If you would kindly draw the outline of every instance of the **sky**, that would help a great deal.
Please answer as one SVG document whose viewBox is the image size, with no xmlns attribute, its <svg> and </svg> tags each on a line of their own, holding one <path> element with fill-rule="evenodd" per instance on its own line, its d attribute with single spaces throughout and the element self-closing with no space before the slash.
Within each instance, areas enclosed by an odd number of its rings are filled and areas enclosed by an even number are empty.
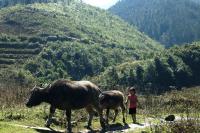
<svg viewBox="0 0 200 133">
<path fill-rule="evenodd" d="M 84 2 L 93 6 L 99 7 L 105 9 L 107 9 L 116 3 L 118 0 L 83 0 Z"/>
</svg>

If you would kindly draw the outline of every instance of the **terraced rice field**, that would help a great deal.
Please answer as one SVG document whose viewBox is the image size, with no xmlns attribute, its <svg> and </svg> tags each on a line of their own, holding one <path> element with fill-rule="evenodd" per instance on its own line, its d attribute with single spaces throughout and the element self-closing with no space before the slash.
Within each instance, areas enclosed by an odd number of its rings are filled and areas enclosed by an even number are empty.
<svg viewBox="0 0 200 133">
<path fill-rule="evenodd" d="M 0 42 L 0 68 L 6 68 L 10 66 L 11 65 L 22 64 L 29 58 L 31 58 L 38 54 L 39 54 L 42 49 L 41 45 L 38 43 L 28 43 L 10 42 Z"/>
</svg>

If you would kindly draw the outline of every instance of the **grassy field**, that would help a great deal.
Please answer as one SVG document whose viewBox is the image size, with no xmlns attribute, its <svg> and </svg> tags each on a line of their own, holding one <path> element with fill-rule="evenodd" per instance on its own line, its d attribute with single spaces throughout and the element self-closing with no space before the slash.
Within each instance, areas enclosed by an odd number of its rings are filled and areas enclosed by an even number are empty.
<svg viewBox="0 0 200 133">
<path fill-rule="evenodd" d="M 200 94 L 200 87 L 194 87 L 192 88 L 186 88 L 180 91 L 176 91 L 168 92 L 162 95 L 157 96 L 153 95 L 148 95 L 143 96 L 138 94 L 139 98 L 139 103 L 138 110 L 137 119 L 139 123 L 148 123 L 152 126 L 147 127 L 143 129 L 137 129 L 133 132 L 140 132 L 144 131 L 149 132 L 158 132 L 162 131 L 169 132 L 183 131 L 188 133 L 192 131 L 193 132 L 199 132 L 200 104 L 199 98 Z M 40 131 L 32 129 L 27 129 L 15 126 L 16 124 L 18 125 L 35 126 L 44 127 L 45 121 L 48 115 L 49 109 L 49 105 L 43 104 L 37 107 L 31 108 L 30 109 L 25 107 L 25 103 L 30 89 L 29 87 L 18 87 L 17 88 L 15 84 L 15 88 L 8 86 L 1 86 L 0 89 L 1 92 L 0 97 L 0 133 L 36 133 Z M 77 111 L 73 111 L 72 115 L 73 127 L 74 132 L 82 131 L 87 123 L 87 113 L 83 110 L 79 110 Z M 65 130 L 65 122 L 66 124 L 65 116 L 63 111 L 57 110 L 55 116 L 54 122 L 51 127 L 54 129 Z M 176 123 L 162 123 L 163 119 L 170 114 L 174 114 L 181 119 Z M 99 120 L 98 116 L 94 118 L 92 129 L 99 129 L 100 127 Z M 116 120 L 117 125 L 122 125 L 122 118 L 121 113 Z M 131 121 L 130 116 L 126 116 L 128 125 Z M 111 113 L 111 117 L 114 115 Z M 110 122 L 112 124 L 111 119 Z"/>
</svg>

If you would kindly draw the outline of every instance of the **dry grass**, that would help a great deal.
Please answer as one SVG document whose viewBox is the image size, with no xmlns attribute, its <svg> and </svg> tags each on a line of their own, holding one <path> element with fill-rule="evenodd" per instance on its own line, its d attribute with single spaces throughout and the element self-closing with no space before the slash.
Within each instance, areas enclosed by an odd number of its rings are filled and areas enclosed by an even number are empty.
<svg viewBox="0 0 200 133">
<path fill-rule="evenodd" d="M 20 86 L 16 84 L 13 83 L 7 84 L 0 83 L 0 108 L 6 108 L 13 107 L 17 106 L 24 105 L 25 102 L 27 98 L 28 94 L 29 90 L 30 92 L 30 87 L 26 86 Z"/>
<path fill-rule="evenodd" d="M 155 133 L 162 133 L 160 132 L 165 133 L 199 133 L 200 131 L 200 121 L 199 117 L 195 119 L 186 119 L 184 118 L 178 121 L 174 122 L 167 122 L 155 125 L 152 125 L 150 128 L 150 132 Z"/>
<path fill-rule="evenodd" d="M 140 102 L 140 108 L 144 115 L 155 118 L 159 121 L 155 121 L 148 130 L 149 132 L 156 133 L 199 133 L 200 131 L 200 111 L 199 113 L 200 107 L 200 98 L 199 100 L 200 94 L 200 87 L 195 87 L 191 88 L 186 88 L 180 91 L 171 91 L 159 96 L 147 95 L 149 96 L 141 96 L 139 100 Z M 174 114 L 176 116 L 177 120 L 173 122 L 165 122 L 164 120 L 165 116 L 170 115 L 170 114 Z"/>
<path fill-rule="evenodd" d="M 180 91 L 175 90 L 170 92 L 168 92 L 162 95 L 157 96 L 153 95 L 140 96 L 139 99 L 139 108 L 144 111 L 143 112 L 147 114 L 154 115 L 173 114 L 179 114 L 198 113 L 200 109 L 200 98 L 199 100 L 200 94 L 200 87 L 194 87 L 192 88 L 184 89 Z"/>
</svg>

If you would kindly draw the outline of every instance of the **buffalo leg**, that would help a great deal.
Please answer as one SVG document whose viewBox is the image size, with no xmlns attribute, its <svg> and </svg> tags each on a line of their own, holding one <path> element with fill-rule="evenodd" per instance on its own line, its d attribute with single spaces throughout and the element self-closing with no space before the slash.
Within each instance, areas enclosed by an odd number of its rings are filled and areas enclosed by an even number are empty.
<svg viewBox="0 0 200 133">
<path fill-rule="evenodd" d="M 71 133 L 72 132 L 71 123 L 71 110 L 66 110 L 67 122 L 67 129 L 68 133 Z"/>
<path fill-rule="evenodd" d="M 95 108 L 99 115 L 100 119 L 100 123 L 102 128 L 105 129 L 105 121 L 103 117 L 103 110 L 98 107 L 100 106 L 95 106 Z"/>
<path fill-rule="evenodd" d="M 125 113 L 126 109 L 124 104 L 122 102 L 121 106 L 123 119 L 123 123 L 126 124 L 125 115 Z"/>
<path fill-rule="evenodd" d="M 92 127 L 89 126 L 91 126 L 92 120 L 95 112 L 94 111 L 92 107 L 91 106 L 87 106 L 89 107 L 86 107 L 86 111 L 88 112 L 89 116 L 88 124 L 87 127 L 88 129 Z"/>
<path fill-rule="evenodd" d="M 106 123 L 108 126 L 109 122 L 109 108 L 107 108 L 106 111 Z"/>
<path fill-rule="evenodd" d="M 47 120 L 45 125 L 46 127 L 50 127 L 50 126 L 52 122 L 52 118 L 55 112 L 56 108 L 55 109 L 52 105 L 50 108 L 50 113 Z"/>
<path fill-rule="evenodd" d="M 115 115 L 113 121 L 114 123 L 118 114 L 118 109 L 115 109 Z"/>
</svg>

